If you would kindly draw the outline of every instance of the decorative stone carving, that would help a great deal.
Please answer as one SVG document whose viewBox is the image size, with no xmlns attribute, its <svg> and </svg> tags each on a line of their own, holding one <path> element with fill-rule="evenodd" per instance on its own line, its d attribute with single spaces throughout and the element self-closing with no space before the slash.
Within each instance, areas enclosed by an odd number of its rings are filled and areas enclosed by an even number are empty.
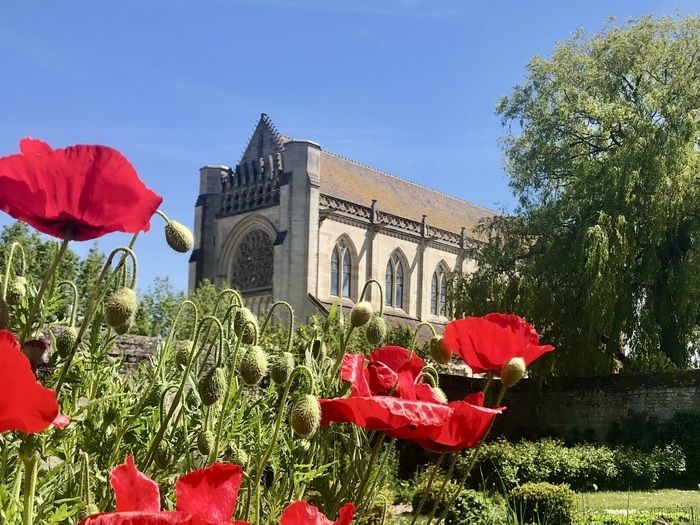
<svg viewBox="0 0 700 525">
<path fill-rule="evenodd" d="M 241 240 L 234 253 L 232 264 L 231 281 L 232 286 L 242 292 L 264 289 L 272 287 L 273 269 L 273 244 L 269 236 L 263 230 L 254 230 L 249 233 Z"/>
</svg>

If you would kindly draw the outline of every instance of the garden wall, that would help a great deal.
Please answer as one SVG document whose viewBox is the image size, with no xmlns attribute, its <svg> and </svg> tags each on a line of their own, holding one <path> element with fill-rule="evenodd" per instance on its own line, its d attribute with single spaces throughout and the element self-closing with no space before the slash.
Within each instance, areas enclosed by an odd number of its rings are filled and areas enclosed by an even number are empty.
<svg viewBox="0 0 700 525">
<path fill-rule="evenodd" d="M 549 436 L 575 441 L 606 442 L 614 426 L 635 413 L 641 413 L 657 419 L 662 422 L 671 418 L 676 412 L 692 410 L 700 412 L 700 369 L 675 373 L 640 375 L 617 375 L 606 377 L 572 378 L 559 378 L 543 381 L 532 379 L 523 380 L 507 393 L 504 404 L 508 406 L 507 412 L 497 420 L 494 433 L 510 439 L 528 438 L 533 439 L 544 436 Z M 444 374 L 441 378 L 441 386 L 451 400 L 462 398 L 469 392 L 483 388 L 483 380 Z"/>
</svg>

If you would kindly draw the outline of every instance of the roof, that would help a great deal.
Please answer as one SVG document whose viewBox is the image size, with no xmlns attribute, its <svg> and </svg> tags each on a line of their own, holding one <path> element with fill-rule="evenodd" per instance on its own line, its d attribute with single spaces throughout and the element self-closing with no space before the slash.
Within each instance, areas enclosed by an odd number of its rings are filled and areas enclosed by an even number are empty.
<svg viewBox="0 0 700 525">
<path fill-rule="evenodd" d="M 495 215 L 496 212 L 390 174 L 325 151 L 321 151 L 320 168 L 320 193 L 369 207 L 373 199 L 377 199 L 377 210 L 420 222 L 425 213 L 429 225 L 435 227 L 458 233 L 465 226 L 469 233 L 481 219 Z"/>
<path fill-rule="evenodd" d="M 429 226 L 459 233 L 464 226 L 470 234 L 480 220 L 497 214 L 497 212 L 370 167 L 333 153 L 322 150 L 320 162 L 320 192 L 325 195 L 368 207 L 376 198 L 378 211 L 420 222 L 426 214 Z M 293 139 L 279 132 L 268 115 L 263 112 L 241 158 L 258 158 L 261 154 L 258 144 L 267 144 L 264 150 L 278 150 Z"/>
</svg>

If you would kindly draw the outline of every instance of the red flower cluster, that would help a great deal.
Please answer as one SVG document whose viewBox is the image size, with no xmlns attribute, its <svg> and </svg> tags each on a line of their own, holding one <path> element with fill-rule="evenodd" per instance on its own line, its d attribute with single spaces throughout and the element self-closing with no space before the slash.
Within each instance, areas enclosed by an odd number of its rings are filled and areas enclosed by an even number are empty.
<svg viewBox="0 0 700 525">
<path fill-rule="evenodd" d="M 0 209 L 15 218 L 24 221 L 44 233 L 63 239 L 70 230 L 70 238 L 79 241 L 92 239 L 116 231 L 131 233 L 148 230 L 150 219 L 162 202 L 162 198 L 146 187 L 140 179 L 133 167 L 121 153 L 109 147 L 96 145 L 78 145 L 55 150 L 40 140 L 25 138 L 20 141 L 20 153 L 0 158 Z"/>
<path fill-rule="evenodd" d="M 418 382 L 425 362 L 418 356 L 401 347 L 389 346 L 375 350 L 368 361 L 361 355 L 345 354 L 340 376 L 351 384 L 351 394 L 347 398 L 321 399 L 322 425 L 333 422 L 352 423 L 362 427 L 386 432 L 387 436 L 414 441 L 430 451 L 457 451 L 474 446 L 483 438 L 496 414 L 501 412 L 502 408 L 491 409 L 483 407 L 483 396 L 471 396 L 463 401 L 444 403 L 429 384 Z"/>
<path fill-rule="evenodd" d="M 489 372 L 498 374 L 510 360 L 517 357 L 522 358 L 527 366 L 544 354 L 553 351 L 554 347 L 550 345 L 540 345 L 539 337 L 534 327 L 517 315 L 491 313 L 482 317 L 468 317 L 450 322 L 445 326 L 444 339 L 449 348 L 460 356 L 475 374 Z"/>
<path fill-rule="evenodd" d="M 129 456 L 123 464 L 112 470 L 111 477 L 111 484 L 115 493 L 116 511 L 112 513 L 104 513 L 91 516 L 82 521 L 80 525 L 250 525 L 241 521 L 231 521 L 231 517 L 234 513 L 239 489 L 242 481 L 243 473 L 240 466 L 216 463 L 207 468 L 196 470 L 181 477 L 175 484 L 176 500 L 176 511 L 161 511 L 159 487 L 155 482 L 136 469 L 133 458 Z"/>
<path fill-rule="evenodd" d="M 21 350 L 19 343 L 13 333 L 0 329 L 0 384 L 2 384 L 2 395 L 0 395 L 0 433 L 16 430 L 26 433 L 35 433 L 43 431 L 52 424 L 62 429 L 69 422 L 65 416 L 58 416 L 59 409 L 55 392 L 42 386 L 35 378 L 30 362 Z"/>
<path fill-rule="evenodd" d="M 348 503 L 342 506 L 339 511 L 339 515 L 337 521 L 332 521 L 322 514 L 315 506 L 311 505 L 304 501 L 295 501 L 286 507 L 281 516 L 280 525 L 349 525 L 353 518 L 355 507 L 353 503 Z"/>
</svg>

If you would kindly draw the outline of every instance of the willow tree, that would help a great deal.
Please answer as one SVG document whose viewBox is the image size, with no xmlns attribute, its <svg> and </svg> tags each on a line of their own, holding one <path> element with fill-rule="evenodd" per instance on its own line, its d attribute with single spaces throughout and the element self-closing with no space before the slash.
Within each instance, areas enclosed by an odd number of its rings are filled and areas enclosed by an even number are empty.
<svg viewBox="0 0 700 525">
<path fill-rule="evenodd" d="M 545 340 L 561 347 L 555 358 L 559 371 L 587 373 L 609 371 L 615 358 L 630 361 L 652 359 L 680 367 L 687 365 L 698 341 L 700 306 L 700 40 L 700 19 L 642 18 L 586 38 L 580 34 L 558 45 L 549 59 L 534 57 L 529 64 L 526 80 L 498 103 L 497 111 L 506 127 L 503 142 L 507 172 L 519 205 L 512 216 L 499 216 L 480 227 L 489 242 L 474 251 L 480 268 L 474 275 L 457 279 L 454 298 L 457 313 L 478 314 L 493 310 L 511 310 L 528 317 L 544 334 Z"/>
</svg>

